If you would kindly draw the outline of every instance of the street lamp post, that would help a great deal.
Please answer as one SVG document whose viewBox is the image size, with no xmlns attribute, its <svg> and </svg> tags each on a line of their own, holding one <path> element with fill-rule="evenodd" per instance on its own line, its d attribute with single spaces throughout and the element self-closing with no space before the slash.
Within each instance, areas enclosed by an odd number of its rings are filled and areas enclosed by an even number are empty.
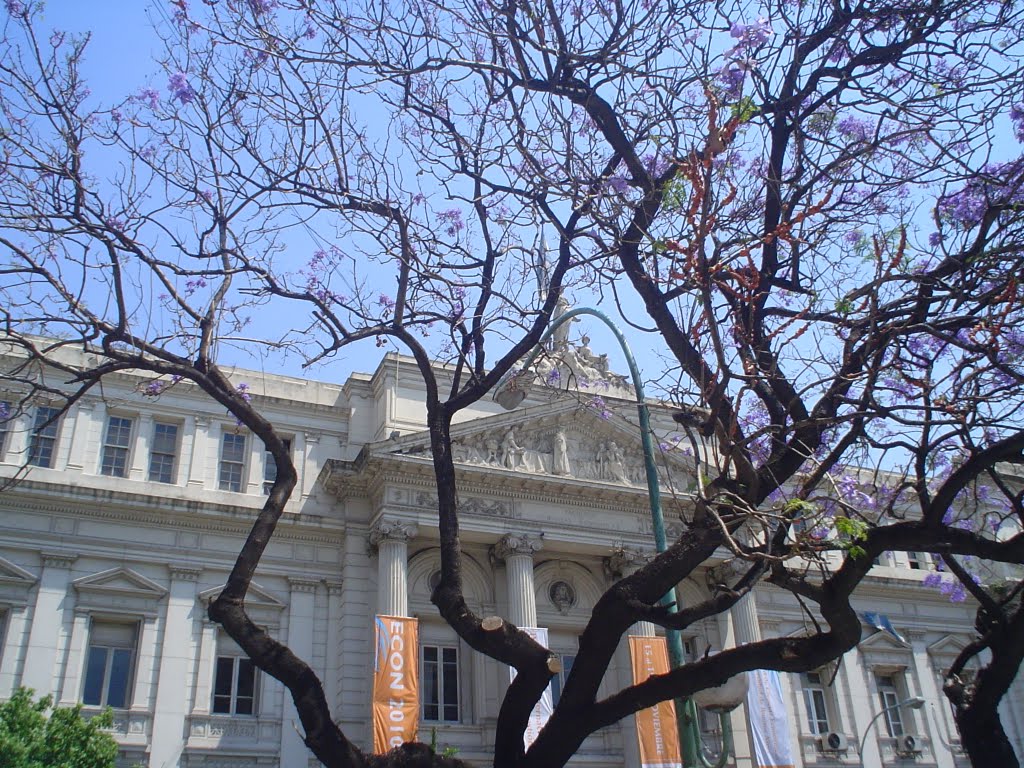
<svg viewBox="0 0 1024 768">
<path fill-rule="evenodd" d="M 509 374 L 499 383 L 493 399 L 507 410 L 513 409 L 524 400 L 534 376 L 527 371 L 542 351 L 544 344 L 560 326 L 581 315 L 589 315 L 603 322 L 615 336 L 627 361 L 636 397 L 646 480 L 656 549 L 659 554 L 667 550 L 667 542 L 661 503 L 660 488 L 655 461 L 649 410 L 646 404 L 641 376 L 627 341 L 616 325 L 601 311 L 593 308 L 581 307 L 566 312 L 555 318 L 519 370 Z M 723 768 L 731 745 L 731 730 L 726 709 L 719 712 L 722 729 L 723 744 L 718 760 L 712 764 L 704 757 L 697 720 L 696 706 L 691 698 L 675 700 L 676 713 L 684 768 Z M 666 640 L 671 668 L 682 667 L 685 662 L 682 639 L 678 630 L 666 629 Z M 674 587 L 660 599 L 660 603 L 674 613 L 677 604 L 676 591 Z M 728 709 L 738 707 L 738 702 Z"/>
<path fill-rule="evenodd" d="M 892 710 L 901 708 L 905 706 L 914 709 L 921 709 L 927 701 L 922 697 L 912 697 L 888 706 L 884 708 L 873 716 L 874 717 L 870 720 L 858 747 L 858 755 L 861 765 L 864 766 L 863 754 L 863 750 L 872 727 L 879 718 L 886 713 Z"/>
</svg>

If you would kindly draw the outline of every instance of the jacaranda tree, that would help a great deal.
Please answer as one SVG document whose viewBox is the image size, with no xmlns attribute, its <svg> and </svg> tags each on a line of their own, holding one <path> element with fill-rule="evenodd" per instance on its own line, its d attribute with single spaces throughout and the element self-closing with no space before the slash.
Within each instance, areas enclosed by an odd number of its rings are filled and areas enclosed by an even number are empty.
<svg viewBox="0 0 1024 768">
<path fill-rule="evenodd" d="M 122 104 L 97 105 L 81 75 L 88 42 L 48 29 L 36 3 L 8 0 L 0 75 L 0 242 L 5 250 L 0 307 L 8 340 L 24 361 L 4 373 L 28 403 L 38 393 L 72 402 L 118 370 L 147 370 L 151 397 L 185 380 L 201 388 L 263 441 L 278 463 L 277 479 L 210 616 L 293 695 L 310 749 L 327 766 L 443 762 L 428 750 L 409 747 L 378 759 L 364 755 L 336 725 L 314 670 L 246 616 L 244 595 L 297 477 L 282 439 L 221 365 L 236 350 L 328 360 L 359 344 L 395 342 L 415 358 L 423 378 L 437 489 L 442 568 L 432 601 L 465 644 L 518 670 L 501 707 L 493 749 L 496 767 L 563 766 L 589 734 L 660 700 L 690 694 L 751 668 L 810 671 L 852 649 L 862 632 L 849 598 L 884 551 L 930 552 L 945 564 L 932 586 L 979 605 L 978 637 L 950 671 L 947 690 L 975 765 L 1018 765 L 995 709 L 1022 660 L 1018 565 L 1024 562 L 1020 465 L 1024 459 L 1020 183 L 1022 10 L 1015 2 L 885 0 L 856 2 L 628 0 L 357 0 L 240 0 L 163 6 L 166 53 L 153 80 L 126 85 Z M 549 652 L 507 621 L 485 622 L 463 600 L 456 481 L 448 429 L 458 412 L 488 394 L 540 340 L 564 291 L 620 304 L 668 362 L 659 380 L 665 398 L 677 402 L 698 478 L 681 533 L 664 554 L 605 592 L 582 636 L 575 664 L 548 725 L 527 751 L 522 736 L 528 715 L 550 679 Z M 680 629 L 731 607 L 763 580 L 801 598 L 818 629 L 807 637 L 771 638 L 724 651 L 600 699 L 597 689 L 623 633 L 638 619 Z M 735 554 L 735 576 L 706 602 L 669 614 L 656 601 L 722 546 Z M 991 652 L 973 681 L 959 673 L 983 649 Z M 87 352 L 90 365 L 67 364 L 64 348 Z"/>
</svg>

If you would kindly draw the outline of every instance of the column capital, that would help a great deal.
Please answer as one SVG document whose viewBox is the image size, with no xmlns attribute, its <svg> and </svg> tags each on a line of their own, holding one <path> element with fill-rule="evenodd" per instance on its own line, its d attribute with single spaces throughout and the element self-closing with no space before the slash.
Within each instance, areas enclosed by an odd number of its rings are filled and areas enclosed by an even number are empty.
<svg viewBox="0 0 1024 768">
<path fill-rule="evenodd" d="M 173 580 L 186 581 L 197 581 L 202 572 L 202 567 L 179 565 L 169 565 L 170 576 Z"/>
<path fill-rule="evenodd" d="M 652 549 L 619 547 L 612 551 L 610 555 L 605 558 L 605 564 L 608 571 L 614 578 L 620 578 L 631 575 L 637 570 L 650 562 L 654 558 L 656 553 Z"/>
<path fill-rule="evenodd" d="M 315 592 L 317 586 L 320 580 L 297 577 L 288 577 L 288 580 L 291 592 L 300 592 L 311 593 Z"/>
<path fill-rule="evenodd" d="M 382 541 L 391 541 L 406 542 L 417 534 L 418 526 L 414 523 L 392 520 L 380 519 L 371 528 L 369 536 L 370 547 L 378 547 Z"/>
<path fill-rule="evenodd" d="M 519 555 L 531 557 L 543 547 L 542 537 L 510 533 L 505 535 L 493 546 L 492 551 L 495 558 L 503 561 L 513 556 Z"/>
<path fill-rule="evenodd" d="M 70 568 L 78 556 L 77 554 L 49 551 L 42 551 L 40 554 L 44 567 L 63 568 Z"/>
<path fill-rule="evenodd" d="M 336 581 L 332 580 L 325 581 L 329 596 L 330 595 L 338 595 L 343 593 L 343 581 L 339 580 Z"/>
</svg>

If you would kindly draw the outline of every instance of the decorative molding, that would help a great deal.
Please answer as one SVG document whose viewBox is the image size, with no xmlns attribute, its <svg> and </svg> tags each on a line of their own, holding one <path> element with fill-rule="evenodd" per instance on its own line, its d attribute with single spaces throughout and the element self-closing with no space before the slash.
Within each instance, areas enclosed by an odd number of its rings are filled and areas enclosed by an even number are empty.
<svg viewBox="0 0 1024 768">
<path fill-rule="evenodd" d="M 343 581 L 339 580 L 326 580 L 325 583 L 329 595 L 339 595 L 343 593 Z"/>
<path fill-rule="evenodd" d="M 382 541 L 393 541 L 406 542 L 418 534 L 418 527 L 415 523 L 384 519 L 379 519 L 371 528 L 369 535 L 369 542 L 372 548 L 377 548 Z"/>
<path fill-rule="evenodd" d="M 526 556 L 531 557 L 543 548 L 542 537 L 510 533 L 502 537 L 492 548 L 493 555 L 497 560 L 504 561 L 513 556 Z"/>
<path fill-rule="evenodd" d="M 71 567 L 79 555 L 70 553 L 49 551 L 41 551 L 40 554 L 42 561 L 44 567 L 49 567 L 66 569 Z"/>
<path fill-rule="evenodd" d="M 288 581 L 291 592 L 308 593 L 314 593 L 319 584 L 319 580 L 299 577 L 293 577 L 289 576 Z"/>
<path fill-rule="evenodd" d="M 187 566 L 181 565 L 170 565 L 169 569 L 172 580 L 187 581 L 197 581 L 202 572 L 202 567 Z"/>
<path fill-rule="evenodd" d="M 157 603 L 167 595 L 168 590 L 159 584 L 127 568 L 118 567 L 76 579 L 70 583 L 77 594 L 76 609 L 87 611 L 112 611 L 152 618 L 156 616 L 158 611 Z"/>
<path fill-rule="evenodd" d="M 656 555 L 655 550 L 636 548 L 621 547 L 614 550 L 611 555 L 605 558 L 605 564 L 606 570 L 613 578 L 618 579 L 630 575 L 638 569 L 649 563 Z"/>
</svg>

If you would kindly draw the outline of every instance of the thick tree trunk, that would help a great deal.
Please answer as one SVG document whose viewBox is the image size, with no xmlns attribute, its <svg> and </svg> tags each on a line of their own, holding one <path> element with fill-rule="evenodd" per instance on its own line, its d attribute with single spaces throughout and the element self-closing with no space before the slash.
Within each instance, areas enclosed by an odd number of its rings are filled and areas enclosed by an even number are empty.
<svg viewBox="0 0 1024 768">
<path fill-rule="evenodd" d="M 975 768 L 1019 768 L 1020 764 L 1000 720 L 998 713 L 995 709 L 970 707 L 956 713 L 956 720 L 961 734 L 962 744 Z"/>
</svg>

